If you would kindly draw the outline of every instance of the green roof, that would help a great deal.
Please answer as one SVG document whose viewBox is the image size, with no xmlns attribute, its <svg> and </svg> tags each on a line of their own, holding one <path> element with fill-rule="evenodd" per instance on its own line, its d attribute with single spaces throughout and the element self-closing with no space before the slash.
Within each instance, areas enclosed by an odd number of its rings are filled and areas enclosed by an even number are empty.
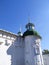
<svg viewBox="0 0 49 65">
<path fill-rule="evenodd" d="M 16 34 L 20 34 L 21 32 L 20 31 Z"/>
<path fill-rule="evenodd" d="M 23 37 L 30 35 L 34 35 L 39 37 L 40 38 L 42 37 L 34 30 L 28 30 L 24 32 Z"/>
</svg>

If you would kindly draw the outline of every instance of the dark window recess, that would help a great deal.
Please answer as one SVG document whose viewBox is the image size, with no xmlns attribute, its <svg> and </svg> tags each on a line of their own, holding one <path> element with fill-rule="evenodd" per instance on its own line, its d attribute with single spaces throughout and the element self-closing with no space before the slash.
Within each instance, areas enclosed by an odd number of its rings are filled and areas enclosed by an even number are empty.
<svg viewBox="0 0 49 65">
<path fill-rule="evenodd" d="M 36 55 L 39 55 L 40 53 L 39 47 L 37 46 L 34 50 Z"/>
<path fill-rule="evenodd" d="M 2 43 L 4 42 L 0 42 L 0 46 Z"/>
<path fill-rule="evenodd" d="M 9 44 L 7 40 L 5 40 L 5 44 L 6 46 L 10 45 L 10 42 Z"/>
</svg>

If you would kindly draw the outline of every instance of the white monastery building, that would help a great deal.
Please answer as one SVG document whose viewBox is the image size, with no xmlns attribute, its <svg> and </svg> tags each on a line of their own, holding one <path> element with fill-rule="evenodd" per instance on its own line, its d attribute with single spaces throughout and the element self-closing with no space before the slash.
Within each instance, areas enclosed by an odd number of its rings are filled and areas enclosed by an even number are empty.
<svg viewBox="0 0 49 65">
<path fill-rule="evenodd" d="M 45 54 L 43 55 L 44 65 L 49 65 L 49 54 Z"/>
<path fill-rule="evenodd" d="M 0 65 L 49 65 L 44 63 L 46 62 L 44 62 L 43 61 L 43 60 L 41 48 L 41 36 L 35 31 L 34 26 L 35 28 L 34 24 L 30 23 L 29 22 L 26 26 L 26 31 L 22 34 L 20 30 L 17 35 L 10 32 L 4 30 L 0 30 Z M 45 61 L 45 57 L 46 57 L 45 55 L 44 60 Z M 44 55 L 43 54 L 43 56 L 44 56 Z M 48 57 L 47 56 L 47 58 L 48 58 Z"/>
</svg>

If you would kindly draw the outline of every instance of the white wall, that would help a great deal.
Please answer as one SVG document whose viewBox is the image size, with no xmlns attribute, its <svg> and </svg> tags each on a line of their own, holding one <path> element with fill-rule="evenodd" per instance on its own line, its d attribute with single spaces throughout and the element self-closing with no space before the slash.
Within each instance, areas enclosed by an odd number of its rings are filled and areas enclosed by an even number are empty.
<svg viewBox="0 0 49 65">
<path fill-rule="evenodd" d="M 11 54 L 8 53 L 11 52 L 12 54 L 12 51 L 8 51 L 8 50 L 12 44 L 13 41 L 9 39 L 7 39 L 7 43 L 9 44 L 6 44 L 6 38 L 4 38 L 0 37 L 0 44 L 1 42 L 0 47 L 0 65 L 11 65 Z M 13 48 L 13 47 L 12 46 L 12 48 Z"/>
<path fill-rule="evenodd" d="M 13 59 L 14 61 L 12 65 L 24 65 L 24 43 L 22 38 L 20 37 L 18 37 L 14 44 L 14 52 Z"/>
<path fill-rule="evenodd" d="M 43 54 L 44 65 L 49 65 L 49 54 L 45 54 L 44 56 Z"/>
<path fill-rule="evenodd" d="M 25 65 L 42 65 L 43 64 L 43 59 L 42 59 L 42 52 L 41 52 L 40 39 L 37 37 L 36 36 L 32 36 L 30 35 L 25 37 Z M 38 52 L 39 52 L 39 55 L 37 55 L 35 53 L 36 44 L 39 44 L 39 51 Z M 36 42 L 36 41 L 38 41 Z M 38 42 L 38 43 L 37 43 Z"/>
<path fill-rule="evenodd" d="M 7 43 L 9 44 L 6 44 L 6 38 L 0 37 L 0 65 L 4 65 L 2 64 L 7 65 L 35 65 L 35 60 L 34 62 L 35 57 L 34 54 L 35 56 L 34 51 L 34 47 L 32 46 L 35 46 L 34 42 L 35 44 L 35 39 L 38 40 L 34 37 L 32 36 L 29 36 L 25 37 L 25 39 L 22 38 L 18 39 L 20 38 L 16 39 L 16 40 L 13 44 L 13 39 L 7 39 Z M 49 61 L 48 62 L 49 58 L 48 56 L 43 56 L 45 60 L 45 57 L 47 61 L 44 60 L 44 62 L 47 62 L 47 65 L 48 65 Z M 5 36 L 4 35 L 4 37 L 5 37 Z M 37 57 L 37 56 L 36 55 L 36 57 Z M 39 56 L 38 55 L 38 57 L 39 57 Z M 47 60 L 47 58 L 48 58 L 48 59 Z M 45 63 L 45 65 L 46 65 L 46 64 Z"/>
</svg>

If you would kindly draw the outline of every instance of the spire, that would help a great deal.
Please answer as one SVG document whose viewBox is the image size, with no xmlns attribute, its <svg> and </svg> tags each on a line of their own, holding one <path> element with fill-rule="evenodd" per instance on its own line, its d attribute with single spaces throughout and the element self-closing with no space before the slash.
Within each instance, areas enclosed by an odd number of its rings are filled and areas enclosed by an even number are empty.
<svg viewBox="0 0 49 65">
<path fill-rule="evenodd" d="M 21 26 L 19 31 L 21 32 Z"/>
<path fill-rule="evenodd" d="M 35 25 L 31 23 L 30 18 L 29 16 L 28 19 L 28 24 L 26 24 L 26 28 L 29 30 L 30 30 L 34 29 Z"/>
<path fill-rule="evenodd" d="M 30 17 L 28 17 L 28 23 L 30 23 Z"/>
</svg>

